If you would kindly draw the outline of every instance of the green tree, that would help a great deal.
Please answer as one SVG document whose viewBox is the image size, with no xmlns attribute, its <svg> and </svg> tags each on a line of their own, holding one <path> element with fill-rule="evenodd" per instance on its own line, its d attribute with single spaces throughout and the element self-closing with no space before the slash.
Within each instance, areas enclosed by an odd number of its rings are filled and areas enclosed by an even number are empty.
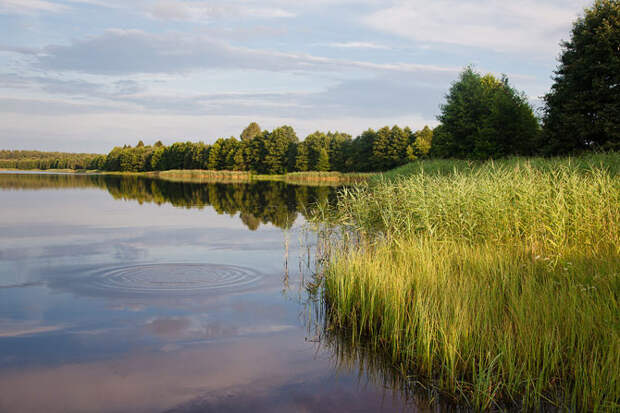
<svg viewBox="0 0 620 413">
<path fill-rule="evenodd" d="M 249 170 L 249 167 L 247 159 L 248 147 L 249 146 L 247 142 L 241 141 L 234 152 L 234 156 L 233 161 L 234 163 L 233 170 L 241 171 L 245 171 Z"/>
<path fill-rule="evenodd" d="M 413 144 L 409 144 L 406 149 L 406 158 L 408 162 L 410 162 L 416 160 L 417 158 L 416 152 L 414 148 Z"/>
<path fill-rule="evenodd" d="M 316 166 L 316 170 L 319 171 L 329 171 L 330 169 L 330 165 L 328 152 L 326 148 L 321 148 L 319 152 L 319 154 Z"/>
<path fill-rule="evenodd" d="M 123 148 L 119 147 L 114 147 L 107 156 L 104 166 L 104 169 L 110 171 L 120 171 L 121 169 L 120 162 L 120 158 Z"/>
<path fill-rule="evenodd" d="M 330 166 L 330 170 L 343 172 L 347 171 L 348 165 L 349 167 L 347 160 L 349 159 L 351 151 L 351 136 L 348 134 L 335 131 L 334 133 L 328 132 L 327 135 L 329 138 L 329 146 L 328 151 Z"/>
<path fill-rule="evenodd" d="M 351 169 L 360 172 L 369 172 L 375 170 L 373 158 L 373 147 L 374 143 L 377 138 L 377 133 L 372 129 L 368 129 L 353 140 L 352 144 Z"/>
<path fill-rule="evenodd" d="M 210 148 L 207 161 L 207 170 L 216 170 L 220 169 L 220 164 L 222 148 L 224 139 L 220 137 L 216 142 L 211 145 Z"/>
<path fill-rule="evenodd" d="M 305 141 L 298 143 L 296 160 L 295 169 L 302 172 L 308 171 L 309 160 L 308 153 L 308 147 Z"/>
<path fill-rule="evenodd" d="M 247 155 L 248 162 L 250 166 L 250 170 L 259 173 L 266 173 L 265 171 L 266 169 L 264 161 L 266 154 L 266 150 L 265 143 L 269 135 L 269 131 L 264 131 L 249 141 L 244 141 L 248 144 Z"/>
<path fill-rule="evenodd" d="M 222 145 L 221 152 L 221 158 L 219 164 L 219 168 L 223 170 L 233 170 L 235 164 L 234 157 L 239 147 L 239 141 L 235 137 L 231 137 L 224 140 Z"/>
<path fill-rule="evenodd" d="M 243 141 L 248 141 L 259 135 L 261 133 L 261 129 L 259 125 L 255 122 L 252 122 L 243 130 L 239 138 Z"/>
<path fill-rule="evenodd" d="M 298 139 L 292 127 L 284 125 L 275 129 L 270 133 L 263 135 L 264 139 L 264 157 L 262 161 L 263 172 L 269 174 L 281 174 L 286 172 L 292 162 L 291 145 L 297 144 Z"/>
<path fill-rule="evenodd" d="M 597 0 L 573 25 L 570 40 L 562 43 L 562 51 L 551 90 L 544 98 L 546 105 L 544 116 L 543 152 L 547 154 L 562 154 L 587 149 L 620 149 L 620 3 L 616 0 Z"/>
<path fill-rule="evenodd" d="M 372 147 L 372 161 L 373 169 L 378 171 L 387 170 L 391 166 L 390 151 L 391 132 L 390 127 L 386 126 L 376 131 L 376 137 L 373 142 Z"/>
<path fill-rule="evenodd" d="M 525 96 L 511 87 L 506 76 L 499 80 L 489 74 L 482 76 L 468 66 L 461 74 L 458 81 L 452 84 L 438 119 L 442 122 L 441 135 L 434 140 L 435 156 L 482 159 L 512 155 L 526 155 L 532 153 L 539 135 L 539 124 Z"/>
<path fill-rule="evenodd" d="M 329 147 L 330 138 L 324 132 L 316 131 L 309 135 L 304 139 L 303 143 L 307 149 L 308 162 L 308 166 L 307 170 L 313 171 L 314 170 L 318 170 L 317 167 L 318 160 L 321 149 Z"/>
<path fill-rule="evenodd" d="M 162 170 L 164 166 L 162 165 L 161 160 L 165 149 L 164 149 L 163 145 L 159 146 L 156 145 L 156 146 L 152 153 L 150 161 L 150 169 L 153 170 Z"/>
<path fill-rule="evenodd" d="M 121 151 L 120 156 L 120 171 L 139 171 L 139 160 L 136 151 L 131 148 L 126 148 Z"/>
<path fill-rule="evenodd" d="M 395 124 L 390 131 L 390 137 L 388 149 L 388 160 L 387 169 L 391 169 L 395 167 L 399 166 L 408 162 L 406 151 L 409 143 L 413 138 L 413 133 L 409 127 L 402 129 Z"/>
<path fill-rule="evenodd" d="M 417 157 L 427 157 L 431 149 L 433 137 L 433 131 L 427 125 L 421 130 L 417 131 L 415 134 L 415 139 L 413 143 L 413 148 L 415 151 Z"/>
</svg>

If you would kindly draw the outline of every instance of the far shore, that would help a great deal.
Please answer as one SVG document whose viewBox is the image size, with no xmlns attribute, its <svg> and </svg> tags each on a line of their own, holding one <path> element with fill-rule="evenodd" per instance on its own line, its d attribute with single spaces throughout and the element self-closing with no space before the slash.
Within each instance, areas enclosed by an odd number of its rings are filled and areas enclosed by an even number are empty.
<svg viewBox="0 0 620 413">
<path fill-rule="evenodd" d="M 345 185 L 365 182 L 377 173 L 356 173 L 322 172 L 313 171 L 271 175 L 265 174 L 255 174 L 245 171 L 213 170 L 179 170 L 136 172 L 121 172 L 97 170 L 69 169 L 32 169 L 0 168 L 0 171 L 29 172 L 70 173 L 133 176 L 141 176 L 178 182 L 199 183 L 215 182 L 226 183 L 242 183 L 258 181 L 279 181 L 292 184 L 335 185 Z"/>
</svg>

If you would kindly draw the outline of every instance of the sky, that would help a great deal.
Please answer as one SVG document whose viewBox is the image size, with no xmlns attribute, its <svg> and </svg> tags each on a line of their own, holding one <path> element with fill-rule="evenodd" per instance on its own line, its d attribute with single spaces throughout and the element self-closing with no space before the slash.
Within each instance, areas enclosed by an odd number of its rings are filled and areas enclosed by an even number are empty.
<svg viewBox="0 0 620 413">
<path fill-rule="evenodd" d="M 287 124 L 294 127 L 300 139 L 317 130 L 338 130 L 355 136 L 367 129 L 397 124 L 415 129 L 434 125 L 446 92 L 467 64 L 481 73 L 506 74 L 515 88 L 525 93 L 534 107 L 540 107 L 540 99 L 550 87 L 562 40 L 569 40 L 572 22 L 591 4 L 591 0 L 407 0 L 311 0 L 305 1 L 267 0 L 0 0 L 0 149 L 32 149 L 77 152 L 108 152 L 113 146 L 160 140 L 167 144 L 187 140 L 210 143 L 221 137 L 238 136 L 246 125 L 255 120 L 264 130 Z"/>
</svg>

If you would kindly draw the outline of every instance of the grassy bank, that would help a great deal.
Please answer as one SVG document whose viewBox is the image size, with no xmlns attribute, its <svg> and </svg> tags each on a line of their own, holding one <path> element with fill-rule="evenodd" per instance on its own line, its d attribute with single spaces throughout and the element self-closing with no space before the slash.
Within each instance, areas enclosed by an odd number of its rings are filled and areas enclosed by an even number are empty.
<svg viewBox="0 0 620 413">
<path fill-rule="evenodd" d="M 386 354 L 400 371 L 436 387 L 441 393 L 478 409 L 512 406 L 529 409 L 552 405 L 565 409 L 606 411 L 620 408 L 620 313 L 618 305 L 620 290 L 620 180 L 618 176 L 619 154 L 609 154 L 570 159 L 512 159 L 498 162 L 476 163 L 442 161 L 418 162 L 374 181 L 372 185 L 344 191 L 332 223 L 343 231 L 337 236 L 324 239 L 329 256 L 323 271 L 323 295 L 331 327 Z"/>
</svg>

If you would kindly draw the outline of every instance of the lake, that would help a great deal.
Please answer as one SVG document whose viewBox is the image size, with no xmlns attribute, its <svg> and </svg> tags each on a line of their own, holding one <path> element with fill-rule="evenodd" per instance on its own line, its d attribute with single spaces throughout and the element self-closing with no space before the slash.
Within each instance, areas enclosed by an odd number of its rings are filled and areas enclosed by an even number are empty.
<svg viewBox="0 0 620 413">
<path fill-rule="evenodd" d="M 322 322 L 315 306 L 310 305 L 306 284 L 312 276 L 314 236 L 303 227 L 308 211 L 318 202 L 334 202 L 335 188 L 295 186 L 277 182 L 260 182 L 248 184 L 190 184 L 126 176 L 31 173 L 0 173 L 0 412 L 65 412 L 356 411 L 360 412 L 426 410 L 398 389 L 398 381 L 385 375 L 372 357 L 366 357 L 361 349 L 348 350 L 341 340 L 320 338 L 315 332 Z"/>
</svg>

